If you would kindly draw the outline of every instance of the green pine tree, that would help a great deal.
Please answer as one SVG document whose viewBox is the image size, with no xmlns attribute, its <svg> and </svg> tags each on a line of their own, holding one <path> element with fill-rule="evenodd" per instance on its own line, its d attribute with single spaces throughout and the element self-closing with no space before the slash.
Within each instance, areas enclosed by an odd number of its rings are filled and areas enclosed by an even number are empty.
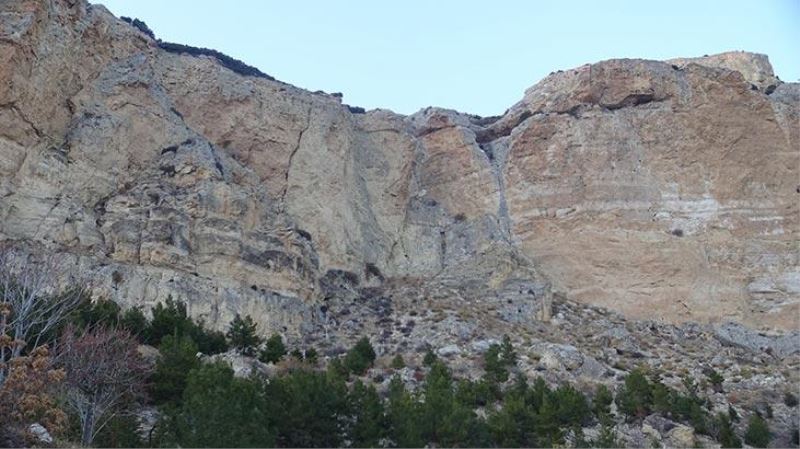
<svg viewBox="0 0 800 449">
<path fill-rule="evenodd" d="M 353 418 L 349 430 L 349 438 L 353 447 L 378 447 L 378 443 L 384 432 L 384 413 L 383 404 L 380 399 L 374 386 L 365 386 L 360 380 L 356 380 L 353 385 L 348 397 L 348 406 Z"/>
<path fill-rule="evenodd" d="M 181 407 L 163 420 L 164 425 L 173 428 L 163 442 L 170 446 L 193 447 L 271 447 L 275 445 L 277 431 L 274 419 L 271 415 L 271 398 L 265 394 L 263 384 L 255 378 L 239 379 L 234 377 L 232 369 L 222 361 L 204 365 L 190 372 Z"/>
<path fill-rule="evenodd" d="M 493 344 L 488 349 L 484 355 L 484 367 L 486 371 L 487 377 L 490 381 L 497 383 L 502 383 L 508 380 L 509 374 L 506 365 L 501 357 L 501 346 L 497 344 Z"/>
<path fill-rule="evenodd" d="M 600 385 L 597 390 L 593 399 L 592 406 L 593 404 L 593 412 L 599 421 L 605 417 L 609 417 L 611 413 L 610 408 L 613 401 L 613 395 L 609 389 L 604 385 Z"/>
<path fill-rule="evenodd" d="M 753 414 L 750 419 L 745 433 L 745 442 L 751 446 L 761 448 L 766 448 L 771 439 L 771 433 L 765 420 L 759 414 Z"/>
<path fill-rule="evenodd" d="M 369 367 L 371 367 L 376 357 L 375 352 L 367 337 L 362 337 L 350 351 L 346 354 L 344 361 L 344 365 L 347 370 L 357 375 L 364 374 Z"/>
<path fill-rule="evenodd" d="M 643 418 L 649 414 L 652 408 L 652 391 L 651 386 L 643 371 L 639 369 L 635 369 L 628 374 L 624 379 L 624 383 L 617 394 L 616 401 L 619 410 L 629 418 Z"/>
<path fill-rule="evenodd" d="M 257 325 L 248 314 L 243 318 L 237 313 L 230 325 L 226 335 L 232 346 L 242 354 L 248 356 L 255 356 L 256 348 L 261 344 L 262 340 L 256 333 Z"/>
<path fill-rule="evenodd" d="M 393 442 L 395 447 L 423 447 L 426 443 L 421 433 L 421 428 L 419 424 L 420 419 L 420 406 L 413 396 L 408 392 L 399 376 L 395 375 L 390 382 L 386 409 L 386 413 L 388 428 L 388 436 Z"/>
<path fill-rule="evenodd" d="M 259 354 L 259 360 L 265 363 L 278 363 L 286 354 L 286 346 L 284 345 L 282 337 L 276 333 L 267 339 L 264 347 Z"/>
<path fill-rule="evenodd" d="M 503 337 L 500 349 L 500 359 L 503 365 L 507 368 L 512 368 L 516 366 L 517 360 L 517 355 L 514 349 L 509 336 L 506 333 Z"/>
<path fill-rule="evenodd" d="M 168 335 L 162 338 L 159 348 L 160 355 L 156 363 L 155 369 L 151 379 L 152 383 L 151 392 L 154 401 L 159 404 L 166 403 L 179 403 L 186 387 L 188 372 L 200 366 L 201 362 L 197 357 L 198 349 L 196 345 L 189 336 Z"/>
</svg>

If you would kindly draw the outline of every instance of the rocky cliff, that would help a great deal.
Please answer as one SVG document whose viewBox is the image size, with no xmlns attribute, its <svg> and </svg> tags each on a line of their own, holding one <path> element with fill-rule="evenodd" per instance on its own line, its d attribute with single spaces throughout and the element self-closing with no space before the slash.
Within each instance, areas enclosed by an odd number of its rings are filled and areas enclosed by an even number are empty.
<svg viewBox="0 0 800 449">
<path fill-rule="evenodd" d="M 365 290 L 433 283 L 446 299 L 492 298 L 511 322 L 548 314 L 551 295 L 620 311 L 629 317 L 702 322 L 734 321 L 766 329 L 797 329 L 800 298 L 800 210 L 800 85 L 777 80 L 765 56 L 741 52 L 674 61 L 610 60 L 552 74 L 525 92 L 523 99 L 498 118 L 483 118 L 433 107 L 407 117 L 385 110 L 362 111 L 343 104 L 341 96 L 310 92 L 264 76 L 242 76 L 213 58 L 169 48 L 100 7 L 81 0 L 11 0 L 0 3 L 0 239 L 26 252 L 65 254 L 91 278 L 94 291 L 126 305 L 149 305 L 171 295 L 187 300 L 191 312 L 221 327 L 237 312 L 253 314 L 265 328 L 297 333 L 327 319 L 325 304 Z"/>
</svg>

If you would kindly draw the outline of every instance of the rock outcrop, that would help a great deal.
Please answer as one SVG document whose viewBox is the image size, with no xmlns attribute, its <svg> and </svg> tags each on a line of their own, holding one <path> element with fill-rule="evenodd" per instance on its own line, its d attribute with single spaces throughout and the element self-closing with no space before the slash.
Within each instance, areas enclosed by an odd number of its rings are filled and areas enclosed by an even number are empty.
<svg viewBox="0 0 800 449">
<path fill-rule="evenodd" d="M 110 14 L 105 8 L 78 0 L 10 0 L 0 4 L 0 239 L 27 252 L 61 252 L 92 277 L 95 291 L 125 305 L 149 305 L 171 295 L 187 300 L 191 313 L 221 327 L 237 312 L 251 314 L 266 329 L 297 333 L 326 320 L 324 304 L 388 282 L 433 283 L 515 303 L 507 319 L 530 319 L 547 314 L 552 291 L 574 300 L 615 309 L 635 318 L 656 316 L 667 321 L 737 322 L 771 330 L 797 329 L 800 298 L 800 211 L 800 85 L 777 80 L 765 56 L 741 52 L 674 61 L 612 60 L 552 74 L 525 92 L 524 98 L 496 120 L 433 107 L 407 117 L 384 110 L 362 111 L 342 104 L 340 96 L 309 92 L 267 77 L 243 76 L 223 67 L 215 58 L 164 51 L 153 38 Z"/>
</svg>

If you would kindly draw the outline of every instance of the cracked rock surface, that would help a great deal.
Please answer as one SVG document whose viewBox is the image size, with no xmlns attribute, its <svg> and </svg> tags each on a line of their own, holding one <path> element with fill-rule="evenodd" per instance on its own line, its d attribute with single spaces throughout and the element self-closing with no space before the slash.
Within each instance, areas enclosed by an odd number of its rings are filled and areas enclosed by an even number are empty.
<svg viewBox="0 0 800 449">
<path fill-rule="evenodd" d="M 252 315 L 266 332 L 275 330 L 298 336 L 321 323 L 325 301 L 347 299 L 391 281 L 471 288 L 490 297 L 527 296 L 504 317 L 522 323 L 551 315 L 548 305 L 554 292 L 571 301 L 613 309 L 632 319 L 658 319 L 667 324 L 732 322 L 763 331 L 797 330 L 800 296 L 799 246 L 800 85 L 777 80 L 765 56 L 741 52 L 672 61 L 610 60 L 552 74 L 526 91 L 522 100 L 499 117 L 483 118 L 432 107 L 407 117 L 383 109 L 364 112 L 341 103 L 341 96 L 310 92 L 270 78 L 243 76 L 224 67 L 213 57 L 166 52 L 150 37 L 111 15 L 105 8 L 82 1 L 12 0 L 0 4 L 0 239 L 31 253 L 61 252 L 92 277 L 94 292 L 127 306 L 150 305 L 171 295 L 187 301 L 190 312 L 221 328 L 238 312 Z"/>
</svg>

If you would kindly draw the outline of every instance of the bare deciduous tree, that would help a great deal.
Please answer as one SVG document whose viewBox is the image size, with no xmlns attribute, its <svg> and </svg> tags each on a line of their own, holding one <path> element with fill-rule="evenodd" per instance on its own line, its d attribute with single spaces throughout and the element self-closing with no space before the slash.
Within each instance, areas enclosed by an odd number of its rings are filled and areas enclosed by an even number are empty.
<svg viewBox="0 0 800 449">
<path fill-rule="evenodd" d="M 26 346 L 34 348 L 40 346 L 44 337 L 51 334 L 65 318 L 79 303 L 85 292 L 83 283 L 77 280 L 71 270 L 66 269 L 63 259 L 55 255 L 46 256 L 38 261 L 33 261 L 28 255 L 6 248 L 0 248 L 0 306 L 9 313 L 5 315 L 7 335 L 18 343 L 5 348 L 0 348 L 0 385 L 5 379 L 10 360 L 20 356 Z M 72 287 L 59 293 L 59 279 L 71 278 Z"/>
<path fill-rule="evenodd" d="M 59 344 L 58 363 L 66 370 L 66 379 L 64 383 L 64 395 L 67 404 L 78 415 L 81 425 L 81 443 L 87 447 L 107 423 L 122 410 L 122 405 L 141 396 L 146 375 L 146 364 L 137 351 L 137 342 L 127 331 L 96 327 L 78 332 L 72 326 L 68 326 L 61 338 Z"/>
</svg>

